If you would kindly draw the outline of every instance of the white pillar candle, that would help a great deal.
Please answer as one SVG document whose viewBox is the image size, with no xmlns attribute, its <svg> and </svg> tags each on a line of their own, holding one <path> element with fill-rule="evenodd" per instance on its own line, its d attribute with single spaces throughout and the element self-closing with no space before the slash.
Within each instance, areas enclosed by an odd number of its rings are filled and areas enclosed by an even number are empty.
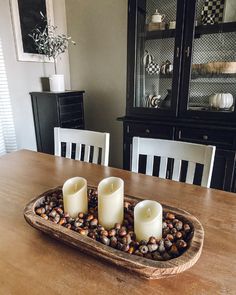
<svg viewBox="0 0 236 295">
<path fill-rule="evenodd" d="M 104 228 L 108 229 L 113 228 L 115 223 L 122 223 L 124 215 L 124 182 L 122 179 L 115 177 L 109 177 L 104 179 L 99 183 L 98 188 L 98 218 L 99 222 Z"/>
<path fill-rule="evenodd" d="M 151 236 L 153 236 L 159 239 L 163 238 L 162 237 L 162 218 L 163 212 L 161 204 L 155 201 L 147 200 L 145 200 L 140 202 L 135 206 L 134 211 L 134 231 L 136 235 L 136 239 L 139 241 L 142 240 L 146 240 L 148 241 Z"/>
<path fill-rule="evenodd" d="M 62 189 L 63 193 L 64 212 L 68 213 L 72 218 L 76 218 L 80 212 L 87 213 L 88 209 L 87 185 L 87 183 L 86 179 L 79 177 L 73 177 L 75 178 L 68 179 L 64 184 Z"/>
</svg>

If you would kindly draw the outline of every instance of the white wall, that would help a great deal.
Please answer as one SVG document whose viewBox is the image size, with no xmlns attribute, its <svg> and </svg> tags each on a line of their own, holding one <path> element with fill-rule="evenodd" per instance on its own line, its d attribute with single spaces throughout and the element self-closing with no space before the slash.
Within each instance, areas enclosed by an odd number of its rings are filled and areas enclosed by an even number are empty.
<svg viewBox="0 0 236 295">
<path fill-rule="evenodd" d="M 53 73 L 53 64 L 47 64 L 31 62 L 21 62 L 17 61 L 13 31 L 9 1 L 10 0 L 0 0 L 0 38 L 2 39 L 3 51 L 5 59 L 6 68 L 9 85 L 9 89 L 11 98 L 16 131 L 17 143 L 19 149 L 23 148 L 36 149 L 35 135 L 32 111 L 31 102 L 29 92 L 34 91 L 41 91 L 40 77 L 44 77 Z M 54 0 L 54 16 L 55 22 L 60 30 L 66 32 L 65 1 L 66 0 Z M 65 74 L 66 78 L 67 88 L 70 89 L 70 84 L 68 55 L 65 55 L 60 63 L 59 68 L 60 72 Z"/>
<path fill-rule="evenodd" d="M 122 167 L 122 123 L 117 121 L 116 118 L 125 114 L 126 80 L 127 31 L 127 0 L 101 0 L 97 1 L 91 0 L 66 0 L 67 24 L 68 33 L 76 41 L 78 45 L 70 48 L 69 55 L 70 60 L 71 78 L 72 89 L 85 90 L 85 112 L 86 128 L 93 130 L 110 132 L 111 136 L 110 157 L 110 165 Z"/>
</svg>

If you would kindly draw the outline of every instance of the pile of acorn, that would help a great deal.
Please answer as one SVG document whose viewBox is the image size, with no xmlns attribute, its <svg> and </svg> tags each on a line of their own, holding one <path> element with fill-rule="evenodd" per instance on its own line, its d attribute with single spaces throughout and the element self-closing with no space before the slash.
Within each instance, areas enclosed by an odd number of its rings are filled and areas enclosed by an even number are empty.
<svg viewBox="0 0 236 295">
<path fill-rule="evenodd" d="M 97 190 L 93 189 L 88 190 L 89 209 L 87 214 L 79 213 L 76 219 L 71 218 L 68 214 L 63 211 L 63 199 L 61 189 L 58 190 L 46 195 L 41 204 L 35 208 L 36 214 L 47 220 L 48 220 L 89 237 L 106 245 L 128 253 L 159 261 L 168 260 L 180 256 L 188 247 L 188 245 L 193 235 L 193 229 L 190 224 L 187 223 L 176 218 L 174 214 L 170 212 L 163 212 L 163 234 L 162 239 L 158 240 L 154 237 L 150 237 L 148 241 L 144 240 L 137 242 L 135 237 L 134 228 L 134 203 L 124 202 L 124 220 L 123 224 L 116 223 L 112 229 L 107 230 L 98 223 L 97 210 L 98 199 L 97 196 Z"/>
</svg>

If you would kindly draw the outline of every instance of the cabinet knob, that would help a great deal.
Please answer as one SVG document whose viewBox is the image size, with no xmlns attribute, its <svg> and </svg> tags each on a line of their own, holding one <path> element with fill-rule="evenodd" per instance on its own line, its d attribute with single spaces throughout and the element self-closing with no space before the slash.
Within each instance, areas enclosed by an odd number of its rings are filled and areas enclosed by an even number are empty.
<svg viewBox="0 0 236 295">
<path fill-rule="evenodd" d="M 144 131 L 149 134 L 150 132 L 150 128 L 149 130 L 148 128 Z"/>
<path fill-rule="evenodd" d="M 208 135 L 203 135 L 203 139 L 206 140 L 208 140 Z"/>
<path fill-rule="evenodd" d="M 180 48 L 178 46 L 176 49 L 176 58 L 179 58 Z"/>
<path fill-rule="evenodd" d="M 189 58 L 190 56 L 190 47 L 189 45 L 185 51 L 187 57 Z"/>
</svg>

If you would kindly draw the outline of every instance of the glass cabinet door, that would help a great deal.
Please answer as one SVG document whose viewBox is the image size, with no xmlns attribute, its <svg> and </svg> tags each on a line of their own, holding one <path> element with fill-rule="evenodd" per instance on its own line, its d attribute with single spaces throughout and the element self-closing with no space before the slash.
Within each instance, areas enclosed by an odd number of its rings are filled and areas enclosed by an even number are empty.
<svg viewBox="0 0 236 295">
<path fill-rule="evenodd" d="M 130 102 L 130 106 L 133 112 L 140 112 L 144 113 L 157 112 L 162 113 L 171 112 L 176 113 L 176 109 L 179 86 L 180 58 L 181 52 L 182 29 L 184 12 L 184 0 L 167 0 L 140 0 L 137 8 L 136 23 L 136 33 L 134 42 L 136 46 L 134 65 L 134 83 L 133 87 L 134 91 Z"/>
<path fill-rule="evenodd" d="M 218 117 L 223 116 L 226 118 L 234 117 L 236 92 L 236 0 L 214 0 L 210 1 L 206 0 L 198 0 L 195 12 L 195 28 L 193 37 L 187 35 L 187 39 L 192 39 L 193 44 L 187 43 L 185 49 L 185 68 L 191 63 L 190 67 L 192 71 L 188 72 L 183 80 L 183 88 L 185 92 L 184 96 L 186 99 L 184 108 L 188 115 L 193 115 L 211 117 Z M 194 7 L 189 7 L 190 14 L 194 12 Z"/>
</svg>

